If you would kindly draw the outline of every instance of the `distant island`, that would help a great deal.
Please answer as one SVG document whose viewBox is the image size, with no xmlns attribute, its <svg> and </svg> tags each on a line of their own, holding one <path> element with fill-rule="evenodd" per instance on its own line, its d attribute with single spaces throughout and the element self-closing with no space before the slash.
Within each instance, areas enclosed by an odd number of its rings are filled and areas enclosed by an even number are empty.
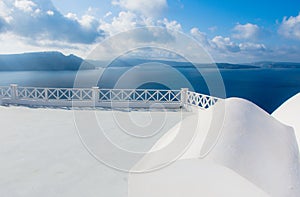
<svg viewBox="0 0 300 197">
<path fill-rule="evenodd" d="M 4 55 L 0 55 L 0 71 L 59 71 L 74 70 L 78 70 L 83 62 L 83 59 L 72 54 L 67 56 L 59 52 L 33 52 L 35 53 L 12 54 Z M 94 65 L 88 64 L 90 65 L 85 65 L 85 69 L 95 69 Z"/>
<path fill-rule="evenodd" d="M 251 69 L 272 68 L 300 68 L 300 63 L 292 62 L 272 62 L 270 61 L 258 62 L 238 64 L 230 63 L 195 63 L 179 61 L 169 60 L 148 59 L 130 58 L 125 58 L 121 57 L 121 58 L 116 59 L 111 62 L 108 67 L 126 67 L 141 66 L 144 64 L 148 66 L 162 64 L 174 67 L 175 68 L 215 68 L 216 66 L 220 69 Z M 104 62 L 100 61 L 88 60 L 88 62 L 94 65 L 99 68 L 107 66 Z"/>
<path fill-rule="evenodd" d="M 158 63 L 170 66 L 177 68 L 196 68 L 194 67 L 201 68 L 215 68 L 215 65 L 216 66 L 221 69 L 245 69 L 256 68 L 260 68 L 259 66 L 246 64 L 240 64 L 220 63 L 212 64 L 208 63 L 206 64 L 200 63 L 196 63 L 177 61 L 165 60 L 147 59 L 143 59 L 123 58 L 118 58 L 110 63 L 109 67 L 133 67 L 133 66 L 146 64 L 148 66 L 154 65 Z M 102 61 L 91 61 L 97 67 L 103 67 L 103 63 L 100 62 Z"/>
<path fill-rule="evenodd" d="M 270 62 L 267 61 L 263 62 L 257 62 L 253 63 L 253 65 L 258 66 L 262 68 L 300 68 L 300 63 L 290 62 Z"/>
<path fill-rule="evenodd" d="M 80 69 L 89 70 L 106 67 L 107 65 L 100 61 L 88 60 L 84 60 L 77 56 L 72 54 L 67 56 L 60 52 L 53 51 L 55 52 L 38 52 L 18 54 L 6 54 L 0 55 L 0 71 L 75 71 Z M 163 60 L 124 58 L 118 58 L 110 63 L 109 67 L 129 67 L 138 66 L 144 64 L 150 65 L 157 63 L 163 64 L 177 68 L 189 68 L 193 67 L 202 68 L 215 68 L 216 64 L 219 69 L 249 69 L 272 68 L 300 68 L 300 63 L 286 62 L 258 62 L 241 64 L 221 63 L 217 63 L 214 65 L 210 64 L 193 63 L 187 62 L 183 62 L 171 60 Z M 84 63 L 84 66 L 81 65 Z"/>
</svg>

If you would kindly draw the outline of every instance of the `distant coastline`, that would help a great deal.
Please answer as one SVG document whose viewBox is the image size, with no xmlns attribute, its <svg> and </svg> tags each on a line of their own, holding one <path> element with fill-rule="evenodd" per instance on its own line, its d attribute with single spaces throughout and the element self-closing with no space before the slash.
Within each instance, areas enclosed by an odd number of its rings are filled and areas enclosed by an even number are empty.
<svg viewBox="0 0 300 197">
<path fill-rule="evenodd" d="M 67 71 L 88 70 L 100 69 L 107 66 L 104 62 L 98 61 L 88 60 L 84 60 L 80 57 L 71 54 L 67 56 L 59 52 L 54 51 L 52 52 L 38 52 L 18 54 L 4 54 L 0 55 L 0 72 L 3 71 Z M 183 62 L 171 60 L 160 60 L 131 58 L 118 58 L 110 63 L 109 67 L 128 67 L 141 66 L 144 64 L 150 66 L 157 64 L 167 65 L 176 68 L 216 68 L 215 65 L 220 69 L 249 69 L 272 68 L 300 68 L 300 63 L 292 62 L 274 62 L 268 61 L 249 63 L 239 64 L 227 63 L 205 64 L 197 63 Z M 81 65 L 84 61 L 84 66 Z"/>
<path fill-rule="evenodd" d="M 63 71 L 78 70 L 83 62 L 83 59 L 74 55 L 70 55 L 66 56 L 59 52 L 37 52 L 33 53 L 14 54 L 0 55 L 0 71 Z M 84 69 L 95 69 L 95 67 L 91 65 L 87 65 Z"/>
</svg>

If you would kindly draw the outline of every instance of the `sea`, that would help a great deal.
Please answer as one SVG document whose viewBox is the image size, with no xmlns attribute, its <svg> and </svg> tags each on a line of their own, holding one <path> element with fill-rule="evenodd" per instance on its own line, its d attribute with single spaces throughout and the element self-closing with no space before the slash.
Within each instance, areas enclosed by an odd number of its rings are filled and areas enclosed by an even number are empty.
<svg viewBox="0 0 300 197">
<path fill-rule="evenodd" d="M 133 69 L 125 67 L 112 67 L 110 68 L 102 68 L 95 70 L 69 71 L 24 71 L 0 72 L 0 86 L 7 86 L 11 84 L 18 84 L 19 86 L 42 87 L 58 87 L 62 88 L 83 87 L 88 87 L 97 86 L 101 88 L 136 88 L 159 89 L 178 89 L 186 87 L 195 91 L 201 93 L 224 98 L 235 97 L 243 98 L 251 101 L 259 106 L 269 113 L 271 113 L 279 106 L 292 96 L 300 92 L 300 68 L 258 68 L 236 69 L 220 69 L 204 68 L 200 69 L 179 67 L 175 69 L 142 67 Z M 225 90 L 225 94 L 221 91 L 211 91 L 210 86 L 207 82 L 211 83 L 216 83 L 219 88 Z"/>
</svg>

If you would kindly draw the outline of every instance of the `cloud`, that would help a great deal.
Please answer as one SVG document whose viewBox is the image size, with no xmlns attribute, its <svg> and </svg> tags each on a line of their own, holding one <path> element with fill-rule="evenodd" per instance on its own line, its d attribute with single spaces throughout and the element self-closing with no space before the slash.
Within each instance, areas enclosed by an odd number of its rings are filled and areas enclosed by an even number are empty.
<svg viewBox="0 0 300 197">
<path fill-rule="evenodd" d="M 131 35 L 131 39 L 124 39 L 129 48 L 130 44 L 131 43 L 137 42 L 144 43 L 149 42 L 149 44 L 154 42 L 165 43 L 174 41 L 174 37 L 172 34 L 173 31 L 182 31 L 181 24 L 176 21 L 171 21 L 165 18 L 162 20 L 154 20 L 153 18 L 149 17 L 142 16 L 130 11 L 121 11 L 117 16 L 113 17 L 111 21 L 107 22 L 102 20 L 99 28 L 103 30 L 107 36 L 111 36 L 115 35 L 119 33 L 138 28 L 142 28 L 142 30 L 138 30 L 134 31 L 134 35 Z M 171 31 L 160 31 L 152 32 L 153 28 L 147 29 L 150 31 L 146 31 L 145 28 L 149 27 L 156 26 L 166 28 Z"/>
<path fill-rule="evenodd" d="M 282 35 L 287 38 L 296 39 L 300 40 L 300 14 L 299 12 L 298 16 L 290 16 L 289 18 L 285 17 L 284 18 L 278 30 L 278 33 Z"/>
<path fill-rule="evenodd" d="M 241 43 L 238 45 L 241 51 L 249 51 L 247 52 L 254 51 L 256 52 L 261 51 L 266 51 L 267 49 L 265 45 L 263 44 L 255 43 L 248 42 L 244 43 Z"/>
<path fill-rule="evenodd" d="M 56 9 L 50 0 L 35 0 L 23 2 L 12 0 L 5 0 L 0 2 L 0 11 L 6 10 L 0 13 L 0 31 L 4 31 L 8 25 L 9 29 L 6 33 L 0 33 L 2 37 L 2 46 L 8 46 L 15 40 L 13 47 L 6 47 L 1 51 L 12 51 L 12 48 L 16 48 L 16 52 L 22 49 L 26 51 L 34 51 L 39 48 L 42 50 L 54 50 L 59 49 L 64 52 L 72 50 L 76 53 L 82 54 L 79 49 L 91 48 L 88 45 L 92 46 L 105 36 L 104 32 L 109 36 L 138 27 L 153 26 L 157 25 L 176 30 L 181 30 L 181 25 L 176 21 L 166 19 L 160 20 L 154 20 L 154 18 L 145 16 L 132 11 L 122 11 L 116 16 L 105 18 L 113 13 L 109 13 L 104 17 L 98 19 L 88 13 L 86 15 L 80 16 L 74 13 L 70 13 L 63 15 Z M 141 42 L 143 43 L 154 42 L 163 43 L 170 42 L 174 37 L 166 31 L 164 33 L 147 31 L 136 31 L 136 34 L 132 36 L 131 40 L 125 40 L 124 45 L 129 47 L 131 43 Z M 12 17 L 8 24 L 3 18 L 8 16 Z"/>
<path fill-rule="evenodd" d="M 216 36 L 214 38 L 210 39 L 209 40 L 206 34 L 206 33 L 200 31 L 198 28 L 195 27 L 190 30 L 190 33 L 194 39 L 195 38 L 204 48 L 211 53 L 215 53 L 220 52 L 229 54 L 230 53 L 235 53 L 243 51 L 241 50 L 245 50 L 249 49 L 246 47 L 249 45 L 250 47 L 250 43 L 247 45 L 246 43 L 237 43 L 233 41 L 232 41 L 230 37 Z"/>
<path fill-rule="evenodd" d="M 223 51 L 235 52 L 239 52 L 241 51 L 238 44 L 235 43 L 228 37 L 217 36 L 215 37 L 211 40 L 211 44 L 213 48 Z"/>
<path fill-rule="evenodd" d="M 164 20 L 159 20 L 158 23 L 158 25 L 160 25 L 169 29 L 170 29 L 174 31 L 182 31 L 182 29 L 181 24 L 174 20 L 172 21 L 170 21 L 166 18 L 162 19 Z"/>
<path fill-rule="evenodd" d="M 112 12 L 111 11 L 107 12 L 104 16 L 104 18 L 106 18 L 112 15 Z"/>
<path fill-rule="evenodd" d="M 28 43 L 33 42 L 36 40 L 46 40 L 61 41 L 73 43 L 83 43 L 88 44 L 93 43 L 103 36 L 102 32 L 98 27 L 100 22 L 91 16 L 86 15 L 79 19 L 73 15 L 64 16 L 55 8 L 50 0 L 18 0 L 14 1 L 10 0 L 4 0 L 6 6 L 5 10 L 9 13 L 10 19 L 7 24 L 7 28 L 10 32 L 19 36 L 22 36 L 28 40 Z M 1 3 L 0 6 L 1 9 Z"/>
<path fill-rule="evenodd" d="M 126 10 L 135 12 L 143 15 L 149 17 L 155 17 L 161 14 L 167 7 L 167 1 L 165 0 L 113 0 L 112 3 L 114 5 L 120 6 L 122 8 L 126 9 Z"/>
<path fill-rule="evenodd" d="M 206 33 L 200 31 L 198 28 L 194 27 L 190 31 L 191 36 L 198 41 L 213 58 L 217 62 L 231 62 L 235 63 L 244 62 L 263 61 L 265 57 L 269 57 L 271 52 L 265 45 L 261 43 L 245 42 L 237 42 L 233 41 L 231 37 L 226 37 L 218 35 L 210 39 L 207 37 Z"/>
<path fill-rule="evenodd" d="M 55 13 L 51 10 L 49 10 L 46 12 L 49 16 L 53 16 L 54 14 Z M 39 11 L 38 12 L 39 14 Z"/>
<path fill-rule="evenodd" d="M 67 18 L 75 21 L 79 19 L 78 18 L 76 14 L 74 13 L 68 13 L 63 17 L 66 17 Z"/>
<path fill-rule="evenodd" d="M 6 19 L 4 19 L 0 17 L 0 33 L 6 31 L 7 24 L 5 20 Z"/>
<path fill-rule="evenodd" d="M 243 25 L 242 24 L 238 24 L 233 28 L 234 34 L 232 36 L 233 38 L 240 39 L 250 39 L 255 40 L 260 36 L 261 30 L 259 26 L 255 24 L 247 23 Z"/>
<path fill-rule="evenodd" d="M 0 41 L 1 45 L 0 50 L 0 54 L 12 54 L 28 52 L 47 51 L 60 51 L 66 54 L 76 54 L 82 57 L 86 57 L 95 46 L 94 44 L 92 45 L 80 44 L 64 42 L 64 41 L 42 40 L 34 40 L 35 43 L 28 43 L 28 40 L 23 37 L 13 34 L 6 32 L 8 33 L 4 33 L 0 34 Z"/>
<path fill-rule="evenodd" d="M 81 27 L 87 30 L 96 30 L 98 28 L 99 24 L 98 20 L 94 17 L 90 15 L 84 15 L 77 21 L 80 23 Z"/>
<path fill-rule="evenodd" d="M 219 62 L 231 62 L 235 63 L 244 62 L 263 61 L 270 58 L 272 56 L 270 55 L 276 56 L 277 51 L 273 51 L 271 50 L 263 44 L 262 43 L 244 42 L 236 42 L 232 41 L 230 37 L 215 36 L 211 41 L 209 41 L 211 45 L 211 49 L 209 50 L 212 56 Z"/>
<path fill-rule="evenodd" d="M 11 13 L 12 11 L 10 10 L 12 9 L 7 6 L 7 3 L 4 2 L 6 1 L 0 1 L 0 18 L 1 18 L 7 23 L 8 23 L 12 20 Z"/>
<path fill-rule="evenodd" d="M 138 21 L 139 20 L 136 14 L 133 13 L 129 11 L 125 12 L 126 11 L 121 11 L 118 15 L 118 16 L 113 17 L 112 21 L 110 22 L 102 21 L 99 28 L 103 30 L 108 34 L 106 35 L 113 35 L 120 32 L 126 31 L 133 28 L 137 27 Z"/>
<path fill-rule="evenodd" d="M 133 31 L 135 35 L 131 35 L 130 40 L 126 39 L 125 40 L 130 47 L 130 42 L 143 42 L 141 43 L 150 42 L 148 43 L 155 42 L 159 42 L 163 43 L 172 41 L 174 39 L 171 32 L 173 31 L 177 31 L 181 30 L 181 25 L 176 21 L 170 21 L 166 19 L 162 20 L 157 20 L 157 21 L 150 17 L 141 16 L 129 11 L 121 11 L 117 16 L 113 17 L 111 22 L 101 21 L 100 29 L 104 30 L 107 36 L 113 36 L 124 31 L 126 35 L 126 31 L 138 28 L 142 28 L 141 30 L 137 30 Z M 171 30 L 170 32 L 164 31 L 153 32 L 148 29 L 149 26 L 157 26 Z"/>
<path fill-rule="evenodd" d="M 27 0 L 15 0 L 14 5 L 16 8 L 22 11 L 27 12 L 32 12 L 35 7 L 37 6 L 33 1 Z"/>
<path fill-rule="evenodd" d="M 202 32 L 197 28 L 195 27 L 191 29 L 190 32 L 190 33 L 192 36 L 194 38 L 202 45 L 205 47 L 210 47 L 210 44 L 208 40 L 207 35 L 203 32 Z"/>
</svg>

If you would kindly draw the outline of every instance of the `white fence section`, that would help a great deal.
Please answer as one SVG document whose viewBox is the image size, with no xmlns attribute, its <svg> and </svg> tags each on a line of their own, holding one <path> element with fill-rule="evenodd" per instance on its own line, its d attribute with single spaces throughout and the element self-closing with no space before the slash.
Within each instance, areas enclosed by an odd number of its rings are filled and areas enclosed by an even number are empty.
<svg viewBox="0 0 300 197">
<path fill-rule="evenodd" d="M 203 109 L 207 109 L 211 106 L 215 104 L 219 99 L 219 98 L 214 97 L 197 93 L 189 91 L 187 91 L 186 94 L 186 103 L 190 105 L 198 107 Z"/>
<path fill-rule="evenodd" d="M 218 98 L 189 91 L 185 88 L 178 90 L 167 90 L 145 89 L 99 89 L 98 87 L 88 88 L 51 88 L 29 87 L 20 87 L 15 84 L 13 84 L 8 87 L 0 87 L 0 98 L 2 104 L 15 104 L 19 105 L 42 106 L 65 107 L 130 107 L 143 108 L 147 107 L 160 108 L 180 108 L 189 105 L 198 107 L 202 109 L 206 109 L 215 104 L 218 100 Z"/>
<path fill-rule="evenodd" d="M 11 91 L 10 87 L 0 87 L 0 98 L 11 98 Z"/>
<path fill-rule="evenodd" d="M 99 101 L 124 101 L 145 102 L 168 102 L 166 103 L 175 102 L 181 102 L 181 91 L 179 90 L 163 90 L 141 89 L 99 89 Z"/>
<path fill-rule="evenodd" d="M 45 100 L 62 100 L 66 101 L 77 100 L 83 101 L 84 100 L 89 100 L 91 101 L 93 97 L 92 93 L 93 93 L 92 89 L 84 88 L 80 89 L 76 88 L 45 88 L 25 87 L 20 87 L 18 88 L 17 89 L 17 95 L 18 99 Z"/>
</svg>

